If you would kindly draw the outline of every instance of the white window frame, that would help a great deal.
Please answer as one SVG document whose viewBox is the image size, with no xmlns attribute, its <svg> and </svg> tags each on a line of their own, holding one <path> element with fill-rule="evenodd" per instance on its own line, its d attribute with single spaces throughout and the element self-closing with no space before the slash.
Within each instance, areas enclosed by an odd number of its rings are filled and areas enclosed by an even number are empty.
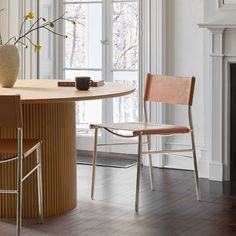
<svg viewBox="0 0 236 236">
<path fill-rule="evenodd" d="M 102 15 L 103 17 L 102 21 L 104 28 L 103 26 L 102 38 L 101 40 L 105 42 L 109 39 L 109 45 L 103 44 L 102 49 L 102 77 L 106 77 L 106 81 L 113 81 L 112 72 L 113 72 L 112 55 L 112 37 L 111 39 L 112 31 L 112 25 L 108 24 L 107 24 L 112 18 L 112 0 L 103 0 L 102 3 L 99 1 L 86 1 L 82 3 L 80 1 L 79 4 L 88 4 L 99 3 L 103 4 L 102 10 L 107 12 L 111 14 L 108 16 L 109 15 L 103 13 Z M 109 112 L 104 112 L 108 109 L 106 108 L 112 109 L 112 101 L 110 100 L 106 100 L 103 102 L 102 113 L 103 119 L 105 119 L 105 121 L 111 121 L 112 119 L 112 114 Z M 87 135 L 80 135 L 77 131 L 77 136 L 81 137 L 79 141 L 77 142 L 81 144 L 81 140 L 83 138 L 84 140 L 83 145 L 84 149 L 91 148 L 91 135 L 85 136 Z M 57 64 L 61 66 L 58 66 L 57 69 L 62 68 L 59 73 L 58 76 L 60 79 L 64 78 L 64 62 L 61 56 L 57 56 L 54 58 L 58 58 Z M 62 14 L 65 2 L 61 0 L 58 9 L 58 15 Z M 63 42 L 63 40 L 59 39 L 56 47 L 64 47 Z M 61 28 L 60 27 L 59 32 L 63 33 L 65 29 Z M 129 0 L 125 0 L 125 2 L 133 2 L 134 0 Z M 60 50 L 54 50 L 57 52 Z M 123 2 L 121 1 L 115 1 L 118 2 Z M 135 0 L 136 1 L 141 1 L 139 0 Z M 109 19 L 106 18 L 108 17 Z"/>
<path fill-rule="evenodd" d="M 140 107 L 139 116 L 142 121 L 143 109 L 143 93 L 145 82 L 146 75 L 148 72 L 155 73 L 165 73 L 165 59 L 166 55 L 165 50 L 165 29 L 166 25 L 165 18 L 166 7 L 165 4 L 165 0 L 139 0 L 140 8 L 140 38 L 139 53 L 140 57 L 139 76 L 139 101 Z M 161 122 L 165 122 L 165 107 L 161 106 L 155 106 L 151 105 L 149 109 L 150 117 L 153 121 Z M 63 78 L 63 73 L 62 69 L 63 65 L 63 56 L 59 54 L 59 50 L 54 50 L 56 53 L 54 58 L 56 58 L 55 63 L 54 70 L 56 78 Z M 165 163 L 165 157 L 161 158 L 154 159 L 154 166 L 164 167 Z M 156 139 L 152 139 L 152 143 L 153 147 L 157 147 L 161 148 L 165 143 L 160 139 Z M 61 1 L 57 1 L 57 8 L 55 14 L 60 16 L 59 12 L 63 12 L 63 0 L 59 0 Z M 63 44 L 63 40 L 59 38 L 55 38 L 55 49 L 62 48 Z M 84 144 L 89 143 L 91 149 L 90 140 L 85 140 Z M 158 16 L 156 19 L 155 14 L 151 12 L 156 10 Z M 136 153 L 136 148 L 135 146 L 131 148 L 134 153 Z M 103 33 L 103 39 L 107 39 L 104 31 Z M 63 34 L 63 29 L 61 28 L 58 30 Z M 107 53 L 107 50 L 104 46 L 103 50 Z M 155 35 L 154 40 L 150 40 L 153 38 L 153 34 Z M 109 71 L 105 71 L 102 73 L 109 73 Z M 103 64 L 106 58 L 103 58 Z M 103 21 L 107 21 L 104 18 Z M 155 32 L 152 30 L 155 29 Z M 105 112 L 105 109 L 102 110 Z"/>
</svg>

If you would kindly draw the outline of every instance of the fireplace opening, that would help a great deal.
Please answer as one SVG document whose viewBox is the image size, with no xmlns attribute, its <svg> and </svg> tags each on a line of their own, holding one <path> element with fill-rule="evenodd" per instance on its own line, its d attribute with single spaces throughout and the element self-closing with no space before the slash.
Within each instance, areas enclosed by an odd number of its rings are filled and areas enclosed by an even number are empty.
<svg viewBox="0 0 236 236">
<path fill-rule="evenodd" d="M 235 182 L 236 180 L 236 63 L 231 63 L 230 66 L 230 181 Z"/>
</svg>

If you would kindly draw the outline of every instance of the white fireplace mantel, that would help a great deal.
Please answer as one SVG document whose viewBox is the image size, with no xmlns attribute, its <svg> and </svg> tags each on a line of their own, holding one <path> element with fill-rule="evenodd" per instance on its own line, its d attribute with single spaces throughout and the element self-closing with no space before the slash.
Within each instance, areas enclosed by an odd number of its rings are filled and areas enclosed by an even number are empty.
<svg viewBox="0 0 236 236">
<path fill-rule="evenodd" d="M 214 22 L 210 23 L 205 23 L 199 24 L 197 25 L 201 28 L 206 28 L 211 30 L 212 29 L 225 29 L 229 28 L 228 29 L 232 28 L 235 29 L 236 27 L 236 22 L 235 24 L 229 23 L 221 23 Z"/>
<path fill-rule="evenodd" d="M 230 83 L 229 66 L 230 63 L 236 63 L 236 24 L 214 23 L 199 24 L 199 28 L 207 28 L 210 32 L 210 48 L 208 56 L 209 66 L 209 88 L 207 88 L 209 95 L 209 112 L 208 123 L 210 127 L 208 127 L 210 139 L 209 142 L 209 154 L 210 158 L 209 163 L 209 179 L 219 181 L 226 180 L 230 180 L 230 105 L 229 107 L 230 102 L 229 81 Z"/>
</svg>

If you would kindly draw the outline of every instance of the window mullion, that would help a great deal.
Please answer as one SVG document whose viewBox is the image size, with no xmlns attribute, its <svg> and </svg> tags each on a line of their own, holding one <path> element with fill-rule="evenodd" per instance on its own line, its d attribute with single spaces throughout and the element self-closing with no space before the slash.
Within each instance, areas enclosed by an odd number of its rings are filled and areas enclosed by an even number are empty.
<svg viewBox="0 0 236 236">
<path fill-rule="evenodd" d="M 113 75 L 112 71 L 113 67 L 113 40 L 112 36 L 113 30 L 113 4 L 112 0 L 107 0 L 107 20 L 106 24 L 107 36 L 108 42 L 109 42 L 107 46 L 107 62 L 108 62 L 106 66 L 107 66 L 107 81 L 113 82 Z"/>
<path fill-rule="evenodd" d="M 107 15 L 107 0 L 103 0 L 102 3 L 102 18 L 103 16 L 102 23 L 102 37 L 101 41 L 106 42 L 107 42 L 108 38 L 107 33 L 107 20 L 108 22 Z M 107 65 L 108 61 L 107 56 L 107 50 L 108 46 L 107 43 L 103 43 L 102 46 L 102 77 L 106 82 L 107 80 Z M 103 100 L 102 105 L 102 122 L 106 122 L 107 118 L 107 107 L 108 109 L 107 101 L 105 100 Z M 106 132 L 102 131 L 102 136 L 103 142 L 106 142 Z M 106 148 L 105 146 L 105 150 L 106 152 Z"/>
<path fill-rule="evenodd" d="M 113 11 L 112 4 L 112 0 L 105 0 L 105 14 L 106 20 L 104 23 L 104 27 L 105 31 L 106 39 L 108 43 L 104 46 L 106 49 L 105 56 L 106 58 L 104 66 L 106 72 L 105 79 L 107 81 L 112 82 L 113 80 L 113 75 L 112 71 L 113 59 L 112 39 L 112 17 Z M 113 100 L 111 99 L 106 99 L 104 102 L 104 107 L 103 111 L 104 115 L 104 121 L 107 122 L 112 122 L 113 118 Z M 111 139 L 110 135 L 106 134 L 105 136 L 104 134 L 105 142 L 107 142 Z M 106 147 L 106 151 L 109 151 L 108 147 Z"/>
</svg>

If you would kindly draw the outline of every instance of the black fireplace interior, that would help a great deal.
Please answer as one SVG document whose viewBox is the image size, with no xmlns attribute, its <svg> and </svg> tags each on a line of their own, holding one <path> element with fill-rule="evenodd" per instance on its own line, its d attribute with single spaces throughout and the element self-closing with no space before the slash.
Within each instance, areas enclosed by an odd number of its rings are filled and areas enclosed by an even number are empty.
<svg viewBox="0 0 236 236">
<path fill-rule="evenodd" d="M 230 66 L 230 181 L 236 181 L 236 63 L 231 63 Z"/>
</svg>

